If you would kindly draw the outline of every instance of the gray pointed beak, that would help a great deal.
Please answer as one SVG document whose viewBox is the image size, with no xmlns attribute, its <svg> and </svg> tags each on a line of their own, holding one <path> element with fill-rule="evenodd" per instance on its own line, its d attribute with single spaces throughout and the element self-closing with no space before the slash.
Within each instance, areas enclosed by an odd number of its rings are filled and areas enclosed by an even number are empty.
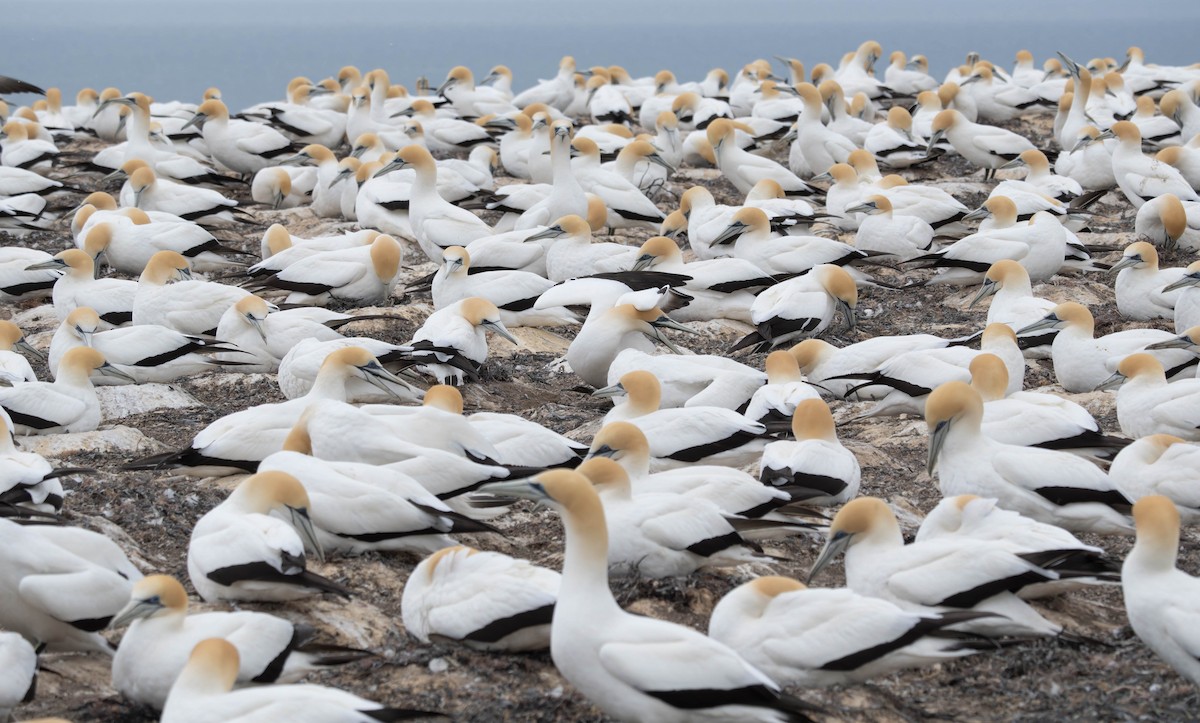
<svg viewBox="0 0 1200 723">
<path fill-rule="evenodd" d="M 625 395 L 625 391 L 623 387 L 619 382 L 608 386 L 597 389 L 593 391 L 591 396 L 603 398 L 611 398 Z"/>
<path fill-rule="evenodd" d="M 981 206 L 971 211 L 963 217 L 962 221 L 971 221 L 980 220 L 989 217 L 991 214 L 990 210 L 985 206 Z"/>
<path fill-rule="evenodd" d="M 979 290 L 972 299 L 968 305 L 968 309 L 972 308 L 981 300 L 998 292 L 1000 287 L 997 283 L 989 279 L 985 279 Z"/>
<path fill-rule="evenodd" d="M 194 126 L 198 128 L 202 128 L 204 123 L 207 119 L 206 114 L 200 113 L 196 113 L 192 118 L 187 121 L 181 130 Z"/>
<path fill-rule="evenodd" d="M 299 153 L 297 154 L 282 160 L 278 165 L 283 166 L 299 166 L 306 165 L 313 159 L 305 153 Z"/>
<path fill-rule="evenodd" d="M 561 237 L 565 233 L 561 226 L 557 225 L 554 225 L 529 236 L 524 239 L 525 242 L 556 238 Z"/>
<path fill-rule="evenodd" d="M 97 369 L 100 374 L 124 380 L 132 383 L 136 383 L 136 379 L 107 362 L 106 362 Z"/>
<path fill-rule="evenodd" d="M 1018 157 L 1004 164 L 999 167 L 1001 169 L 1011 169 L 1019 167 L 1024 165 L 1024 161 Z"/>
<path fill-rule="evenodd" d="M 327 188 L 331 188 L 338 183 L 351 175 L 350 169 L 342 169 L 330 182 Z"/>
<path fill-rule="evenodd" d="M 811 569 L 806 579 L 806 584 L 810 582 L 816 575 L 835 559 L 844 552 L 849 545 L 853 536 L 847 533 L 839 532 L 834 535 L 826 544 Z"/>
<path fill-rule="evenodd" d="M 872 202 L 866 202 L 846 208 L 845 213 L 864 213 L 869 214 L 878 209 L 876 203 Z"/>
<path fill-rule="evenodd" d="M 748 226 L 740 221 L 736 221 L 732 223 L 713 240 L 712 245 L 720 245 L 729 243 L 735 240 L 744 233 Z"/>
<path fill-rule="evenodd" d="M 365 366 L 360 368 L 363 378 L 370 383 L 380 389 L 397 398 L 400 398 L 400 394 L 392 387 L 388 383 L 396 384 L 406 388 L 411 388 L 411 385 L 386 370 L 381 364 L 376 361 L 372 361 Z"/>
<path fill-rule="evenodd" d="M 1187 335 L 1185 334 L 1176 337 L 1172 339 L 1152 344 L 1145 347 L 1146 351 L 1158 350 L 1177 349 L 1193 350 L 1200 346 Z"/>
<path fill-rule="evenodd" d="M 32 346 L 24 337 L 23 337 L 14 344 L 14 346 L 26 352 L 44 363 L 47 358 L 46 354 Z"/>
<path fill-rule="evenodd" d="M 1120 387 L 1126 379 L 1126 377 L 1118 371 L 1114 373 L 1096 386 L 1095 391 L 1102 391 L 1111 390 Z"/>
<path fill-rule="evenodd" d="M 659 165 L 668 171 L 668 173 L 673 173 L 676 169 L 660 155 L 656 153 L 654 153 L 645 157 L 647 161 L 653 164 Z"/>
<path fill-rule="evenodd" d="M 159 602 L 153 602 L 149 600 L 132 600 L 111 619 L 107 629 L 118 629 L 136 620 L 150 617 L 154 615 L 165 607 Z"/>
<path fill-rule="evenodd" d="M 1112 266 L 1109 273 L 1116 273 L 1123 269 L 1133 267 L 1142 261 L 1141 256 L 1133 255 L 1135 256 L 1124 257 L 1117 263 Z"/>
<path fill-rule="evenodd" d="M 65 262 L 62 259 L 55 258 L 25 267 L 25 271 L 40 270 L 63 270 L 66 266 Z"/>
<path fill-rule="evenodd" d="M 640 271 L 648 269 L 652 264 L 656 257 L 649 254 L 643 254 L 637 258 L 632 268 L 633 271 Z"/>
<path fill-rule="evenodd" d="M 353 148 L 350 154 L 351 157 L 356 158 L 361 158 L 367 149 L 365 146 L 358 146 Z"/>
<path fill-rule="evenodd" d="M 650 324 L 657 328 L 667 328 L 695 335 L 700 335 L 700 332 L 672 319 L 665 314 L 660 316 Z"/>
<path fill-rule="evenodd" d="M 144 193 L 146 186 L 136 190 L 134 194 L 134 207 L 140 208 L 140 203 Z"/>
<path fill-rule="evenodd" d="M 499 496 L 539 501 L 546 500 L 548 496 L 543 486 L 539 483 L 531 479 L 524 479 L 512 481 L 495 482 L 482 485 L 478 490 L 479 492 Z"/>
<path fill-rule="evenodd" d="M 927 464 L 927 472 L 931 477 L 936 470 L 941 451 L 942 451 L 952 423 L 951 420 L 943 420 L 936 425 L 930 436 Z"/>
<path fill-rule="evenodd" d="M 81 340 L 84 345 L 90 347 L 94 347 L 93 343 L 94 331 L 86 330 L 82 329 L 77 326 L 75 329 Z"/>
<path fill-rule="evenodd" d="M 1112 138 L 1116 138 L 1111 129 L 1101 132 L 1094 140 L 1100 141 L 1105 140 Z"/>
<path fill-rule="evenodd" d="M 312 521 L 306 508 L 293 508 L 288 506 L 292 524 L 303 540 L 306 546 L 312 549 L 318 561 L 325 562 L 324 553 L 316 534 Z"/>
<path fill-rule="evenodd" d="M 283 203 L 285 199 L 285 195 L 280 191 L 276 191 L 273 198 L 273 202 L 272 206 L 273 210 L 279 210 Z"/>
<path fill-rule="evenodd" d="M 499 321 L 485 321 L 483 325 L 509 341 L 518 347 L 522 346 L 521 342 Z"/>
<path fill-rule="evenodd" d="M 455 84 L 455 79 L 449 78 L 438 87 L 434 93 L 435 96 L 443 96 L 445 91 L 450 87 Z"/>
<path fill-rule="evenodd" d="M 837 306 L 842 312 L 847 323 L 847 329 L 854 329 L 856 325 L 856 320 L 854 308 L 848 303 L 841 299 L 837 299 Z"/>
<path fill-rule="evenodd" d="M 1052 313 L 1040 320 L 1032 323 L 1020 329 L 1015 332 L 1019 335 L 1025 334 L 1030 332 L 1056 328 L 1061 321 L 1057 316 Z"/>
<path fill-rule="evenodd" d="M 264 320 L 259 319 L 251 314 L 246 314 L 245 317 L 258 334 L 263 342 L 268 341 L 265 333 Z"/>
<path fill-rule="evenodd" d="M 1200 272 L 1186 275 L 1163 288 L 1163 293 L 1191 286 L 1200 286 Z"/>
</svg>

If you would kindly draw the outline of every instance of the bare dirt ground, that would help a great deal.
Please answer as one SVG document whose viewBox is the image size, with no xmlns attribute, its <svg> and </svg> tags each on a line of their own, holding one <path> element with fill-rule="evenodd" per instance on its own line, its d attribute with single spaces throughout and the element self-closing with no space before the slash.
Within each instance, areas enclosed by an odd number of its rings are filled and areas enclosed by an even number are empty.
<svg viewBox="0 0 1200 723">
<path fill-rule="evenodd" d="M 966 720 L 1188 720 L 1200 717 L 1197 692 L 1144 647 L 1128 628 L 1119 589 L 1110 587 L 1074 593 L 1038 604 L 1042 612 L 1095 643 L 1073 644 L 1050 640 L 977 655 L 923 670 L 900 673 L 864 685 L 794 692 L 828 710 L 830 720 L 879 721 Z M 330 641 L 373 649 L 378 657 L 308 679 L 396 705 L 442 711 L 456 721 L 597 721 L 604 716 L 558 675 L 548 654 L 514 655 L 485 654 L 445 645 L 420 645 L 407 636 L 400 620 L 400 590 L 417 559 L 412 556 L 368 554 L 357 557 L 336 557 L 312 568 L 354 590 L 353 600 L 316 599 L 289 605 L 245 605 L 315 624 Z M 186 582 L 186 548 L 193 522 L 222 499 L 237 480 L 198 480 L 157 473 L 119 471 L 137 452 L 80 452 L 61 457 L 56 463 L 96 467 L 101 473 L 72 483 L 65 510 L 71 521 L 116 536 L 147 572 L 167 572 Z M 554 334 L 520 332 L 528 346 L 515 349 L 503 340 L 496 341 L 482 382 L 464 389 L 468 410 L 501 410 L 522 415 L 585 440 L 609 405 L 578 390 L 580 379 L 547 370 L 574 332 L 556 328 Z M 862 492 L 889 500 L 909 533 L 939 498 L 935 483 L 924 473 L 927 435 L 920 419 L 890 418 L 841 424 L 839 432 L 863 466 Z M 614 581 L 614 594 L 627 609 L 703 629 L 716 600 L 736 585 L 767 572 L 804 578 L 821 541 L 800 537 L 770 547 L 789 561 L 697 574 L 685 579 Z M 968 292 L 936 286 L 896 290 L 869 288 L 862 290 L 857 328 L 827 337 L 838 346 L 881 334 L 926 333 L 957 337 L 982 327 L 987 305 L 967 311 Z M 108 660 L 98 655 L 46 655 L 36 700 L 18 710 L 24 718 L 54 715 L 77 721 L 139 721 L 156 719 L 155 712 L 133 706 L 109 686 Z M 195 433 L 220 416 L 253 405 L 282 399 L 271 375 L 220 375 L 193 378 L 176 385 L 203 403 L 200 407 L 161 410 L 105 422 L 133 427 L 169 448 L 186 445 Z M 466 544 L 520 556 L 553 568 L 562 562 L 562 530 L 555 514 L 523 504 L 496 522 L 505 534 L 463 539 Z M 1043 296 L 1084 299 L 1096 314 L 1098 334 L 1124 327 L 1112 303 L 1111 277 L 1092 275 L 1060 277 L 1034 291 Z M 1085 243 L 1108 244 L 1115 252 L 1099 258 L 1111 262 L 1119 248 L 1132 241 L 1132 213 L 1124 199 L 1111 193 L 1100 205 Z M 971 207 L 983 199 L 988 189 L 961 160 L 943 160 L 908 177 L 953 184 L 953 192 Z M 306 211 L 253 211 L 262 226 L 237 227 L 244 249 L 256 250 L 263 227 L 277 219 L 302 236 L 329 228 Z M 429 311 L 428 298 L 409 297 L 391 310 L 403 318 L 354 332 L 404 342 Z M 709 324 L 705 336 L 679 339 L 698 353 L 724 353 L 742 333 L 738 328 Z M 720 202 L 739 203 L 732 187 L 711 171 L 687 170 L 667 189 L 677 195 L 695 182 L 710 186 Z M 1112 394 L 1070 395 L 1087 406 L 1110 432 L 1117 429 Z M 72 243 L 63 231 L 1 241 L 58 250 Z M 1056 390 L 1050 362 L 1033 362 L 1026 376 L 1026 388 Z M 1180 566 L 1193 573 L 1200 571 L 1196 532 L 1187 531 Z M 1122 558 L 1132 540 L 1086 537 Z M 433 270 L 413 245 L 410 251 L 413 278 Z M 35 343 L 48 344 L 53 321 L 25 330 Z M 842 421 L 863 410 L 863 405 L 833 402 L 834 415 Z M 841 568 L 835 566 L 816 582 L 822 585 L 842 584 Z M 1044 122 L 1022 123 L 1020 129 L 1045 141 Z M 880 279 L 898 282 L 903 275 L 894 269 L 870 268 Z M 1191 260 L 1164 253 L 1166 266 Z M 650 234 L 639 232 L 621 239 L 636 244 Z M 742 359 L 761 367 L 762 354 Z"/>
</svg>

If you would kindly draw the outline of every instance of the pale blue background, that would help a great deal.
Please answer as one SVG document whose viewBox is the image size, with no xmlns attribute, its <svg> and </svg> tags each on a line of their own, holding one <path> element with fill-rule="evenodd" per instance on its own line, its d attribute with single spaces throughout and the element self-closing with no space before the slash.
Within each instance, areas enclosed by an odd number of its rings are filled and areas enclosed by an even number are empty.
<svg viewBox="0 0 1200 723">
<path fill-rule="evenodd" d="M 1040 61 L 1059 49 L 1082 61 L 1102 54 L 1122 58 L 1127 45 L 1142 45 L 1152 63 L 1187 64 L 1200 60 L 1200 1 L 1139 2 L 1039 0 L 922 0 L 849 2 L 793 0 L 696 0 L 666 3 L 647 0 L 466 0 L 462 2 L 375 0 L 14 0 L 8 3 L 0 57 L 0 73 L 63 89 L 68 101 L 80 87 L 116 85 L 123 91 L 141 90 L 161 99 L 196 99 L 209 85 L 218 85 L 233 108 L 280 97 L 288 80 L 295 75 L 325 78 L 345 64 L 387 68 L 393 81 L 410 85 L 422 73 L 437 84 L 453 64 L 469 65 L 480 78 L 497 62 L 511 66 L 519 89 L 553 73 L 562 54 L 573 53 L 581 65 L 623 63 L 635 76 L 670 67 L 682 79 L 698 78 L 715 65 L 733 71 L 752 58 L 783 54 L 799 57 L 809 68 L 817 62 L 834 62 L 869 37 L 891 49 L 926 53 L 938 78 L 973 49 L 1008 68 L 1017 49 L 1029 48 Z"/>
</svg>

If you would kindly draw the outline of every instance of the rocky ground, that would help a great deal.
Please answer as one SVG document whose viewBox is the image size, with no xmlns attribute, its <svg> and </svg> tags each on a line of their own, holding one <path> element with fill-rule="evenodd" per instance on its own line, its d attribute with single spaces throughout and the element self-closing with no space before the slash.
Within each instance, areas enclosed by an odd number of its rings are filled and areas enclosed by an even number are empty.
<svg viewBox="0 0 1200 723">
<path fill-rule="evenodd" d="M 1094 642 L 1071 644 L 1049 639 L 849 687 L 795 692 L 827 709 L 829 720 L 884 721 L 953 720 L 1185 720 L 1200 717 L 1196 692 L 1140 643 L 1128 626 L 1117 587 L 1082 591 L 1037 604 L 1044 614 Z M 333 558 L 312 568 L 354 590 L 353 599 L 320 598 L 293 604 L 247 606 L 314 623 L 330 641 L 372 649 L 378 657 L 309 679 L 397 705 L 443 711 L 455 721 L 595 721 L 604 717 L 557 674 L 548 654 L 494 656 L 445 645 L 420 645 L 408 637 L 400 620 L 400 593 L 416 557 L 368 554 Z M 241 478 L 191 479 L 160 473 L 119 471 L 119 465 L 153 452 L 183 446 L 211 420 L 248 406 L 283 399 L 271 375 L 213 374 L 134 394 L 128 389 L 105 389 L 106 420 L 100 433 L 22 440 L 23 447 L 42 451 L 60 464 L 95 467 L 100 473 L 71 482 L 65 510 L 70 521 L 112 535 L 145 571 L 169 573 L 186 582 L 186 548 L 193 522 L 222 499 Z M 517 329 L 522 348 L 496 339 L 481 382 L 464 388 L 468 409 L 515 412 L 584 441 L 590 438 L 609 403 L 588 397 L 576 376 L 549 370 L 574 334 L 571 329 Z M 939 498 L 935 482 L 924 473 L 927 438 L 923 421 L 906 417 L 846 422 L 866 405 L 833 402 L 842 440 L 856 453 L 864 469 L 861 494 L 880 496 L 892 504 L 909 534 Z M 800 537 L 770 546 L 785 561 L 698 574 L 685 579 L 613 581 L 616 598 L 629 610 L 704 629 L 714 604 L 727 590 L 758 575 L 772 573 L 804 577 L 822 542 Z M 986 303 L 967 311 L 969 292 L 938 286 L 902 289 L 866 288 L 861 293 L 857 328 L 827 337 L 838 346 L 880 334 L 927 333 L 955 336 L 978 330 L 986 317 Z M 25 718 L 55 715 L 78 721 L 156 720 L 156 714 L 126 702 L 109 684 L 109 661 L 100 655 L 45 655 L 37 699 L 18 711 Z M 562 561 L 562 531 L 554 513 L 522 504 L 497 523 L 504 533 L 462 540 L 472 546 L 506 552 L 556 569 Z M 1098 334 L 1130 325 L 1117 317 L 1109 276 L 1093 274 L 1057 278 L 1034 293 L 1087 303 L 1096 315 Z M 1111 193 L 1100 205 L 1085 243 L 1109 245 L 1115 250 L 1099 257 L 1110 262 L 1131 239 L 1132 213 L 1123 198 Z M 428 297 L 409 296 L 381 312 L 397 315 L 396 321 L 367 322 L 353 332 L 402 343 L 431 310 Z M 943 160 L 909 177 L 943 184 L 970 206 L 982 200 L 990 187 L 960 161 Z M 264 226 L 278 220 L 301 236 L 335 227 L 303 210 L 279 212 L 251 209 L 260 225 L 234 228 L 245 249 L 256 249 Z M 745 330 L 732 323 L 695 325 L 705 335 L 678 339 L 698 353 L 724 353 Z M 47 306 L 10 309 L 35 346 L 47 347 L 56 322 Z M 733 188 L 710 169 L 684 169 L 667 190 L 676 195 L 695 182 L 710 186 L 720 202 L 739 202 Z M 1108 431 L 1117 429 L 1112 393 L 1068 395 L 1092 411 Z M 71 243 L 66 231 L 0 240 L 58 251 Z M 1026 388 L 1058 392 L 1049 362 L 1032 362 L 1026 376 Z M 1195 531 L 1185 533 L 1180 567 L 1200 572 Z M 1085 538 L 1123 557 L 1132 540 Z M 411 246 L 412 279 L 434 270 Z M 841 568 L 835 565 L 816 582 L 823 585 L 842 584 Z M 893 283 L 905 274 L 875 266 L 867 271 Z M 1044 138 L 1044 125 L 1024 123 L 1021 130 Z M 1164 253 L 1164 265 L 1178 265 L 1191 260 Z M 621 239 L 636 244 L 650 234 L 638 232 Z M 762 354 L 741 359 L 761 367 Z"/>
</svg>

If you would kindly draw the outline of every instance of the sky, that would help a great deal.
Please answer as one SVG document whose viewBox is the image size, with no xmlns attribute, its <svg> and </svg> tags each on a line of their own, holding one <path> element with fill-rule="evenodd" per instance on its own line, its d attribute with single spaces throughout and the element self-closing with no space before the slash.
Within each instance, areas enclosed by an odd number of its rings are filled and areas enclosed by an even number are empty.
<svg viewBox="0 0 1200 723">
<path fill-rule="evenodd" d="M 436 86 L 453 65 L 467 65 L 481 78 L 496 63 L 510 66 L 520 89 L 554 73 L 560 56 L 573 53 L 581 66 L 620 63 L 638 77 L 669 67 L 682 80 L 701 78 L 712 66 L 734 71 L 754 58 L 784 55 L 800 58 L 810 68 L 819 61 L 833 64 L 867 38 L 880 41 L 887 53 L 895 49 L 927 55 L 938 78 L 973 49 L 1007 68 L 1017 50 L 1027 47 L 1040 61 L 1059 50 L 1081 60 L 1104 55 L 1121 58 L 1129 45 L 1142 45 L 1150 62 L 1186 65 L 1200 60 L 1195 34 L 1200 25 L 1200 1 L 1158 0 L 1154 3 L 1005 0 L 990 2 L 935 0 L 816 2 L 808 0 L 693 0 L 649 3 L 644 0 L 485 0 L 410 2 L 406 0 L 45 0 L 24 0 L 7 8 L 18 20 L 5 28 L 5 51 L 0 72 L 41 85 L 61 87 L 68 99 L 84 86 L 145 91 L 160 100 L 197 100 L 206 87 L 217 86 L 233 108 L 282 98 L 287 81 L 298 74 L 323 79 L 347 64 L 388 69 L 392 81 L 412 85 L 418 75 L 427 75 Z"/>
</svg>

